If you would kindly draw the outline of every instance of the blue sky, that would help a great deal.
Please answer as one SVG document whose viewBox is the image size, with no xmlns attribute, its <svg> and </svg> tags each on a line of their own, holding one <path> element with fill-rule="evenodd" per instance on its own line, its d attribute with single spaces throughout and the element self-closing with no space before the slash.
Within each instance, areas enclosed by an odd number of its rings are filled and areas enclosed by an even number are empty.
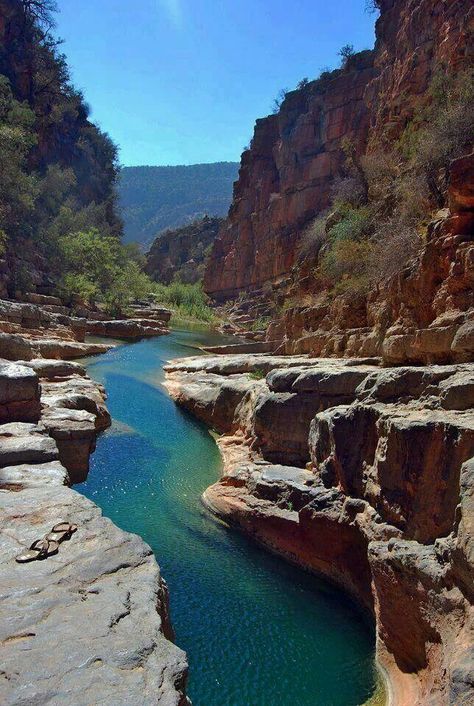
<svg viewBox="0 0 474 706">
<path fill-rule="evenodd" d="M 345 43 L 352 43 L 357 50 L 373 46 L 374 16 L 364 12 L 365 0 L 174 0 L 61 0 L 56 33 L 62 37 L 75 84 L 84 91 L 86 99 L 92 108 L 92 117 L 120 145 L 120 158 L 123 165 L 143 165 L 188 164 L 226 160 L 238 161 L 242 150 L 250 140 L 255 119 L 269 113 L 275 96 L 282 87 L 293 88 L 302 77 L 314 78 L 324 66 L 332 68 L 338 64 L 337 52 Z"/>
</svg>

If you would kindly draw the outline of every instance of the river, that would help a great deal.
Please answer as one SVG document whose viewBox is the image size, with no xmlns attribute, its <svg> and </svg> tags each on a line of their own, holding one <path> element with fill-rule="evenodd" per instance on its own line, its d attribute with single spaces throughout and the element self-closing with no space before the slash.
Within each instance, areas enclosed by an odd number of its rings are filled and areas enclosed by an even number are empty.
<svg viewBox="0 0 474 706">
<path fill-rule="evenodd" d="M 172 358 L 196 354 L 195 345 L 216 344 L 223 338 L 207 332 L 175 331 L 169 335 L 117 347 L 105 355 L 87 361 L 88 374 L 106 386 L 113 427 L 99 438 L 87 481 L 76 488 L 100 506 L 105 514 L 123 529 L 139 534 L 152 546 L 170 590 L 172 620 L 178 645 L 187 652 L 190 665 L 189 694 L 195 706 L 357 706 L 368 700 L 375 690 L 374 635 L 352 603 L 333 587 L 271 555 L 210 516 L 200 503 L 201 492 L 218 478 L 221 460 L 216 446 L 206 427 L 175 406 L 162 386 L 164 362 Z"/>
</svg>

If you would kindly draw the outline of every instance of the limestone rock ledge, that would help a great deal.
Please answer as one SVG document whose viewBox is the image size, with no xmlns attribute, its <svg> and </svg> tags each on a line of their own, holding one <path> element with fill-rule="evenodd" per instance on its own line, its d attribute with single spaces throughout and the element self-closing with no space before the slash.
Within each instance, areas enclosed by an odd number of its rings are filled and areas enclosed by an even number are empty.
<svg viewBox="0 0 474 706">
<path fill-rule="evenodd" d="M 474 532 L 474 366 L 470 364 L 383 368 L 373 359 L 314 359 L 299 357 L 226 355 L 173 361 L 166 367 L 168 390 L 175 400 L 222 434 L 218 441 L 224 462 L 223 478 L 204 492 L 203 501 L 214 513 L 280 555 L 337 583 L 350 593 L 376 620 L 378 663 L 386 677 L 391 706 L 459 706 L 473 703 L 474 675 Z"/>
<path fill-rule="evenodd" d="M 184 695 L 187 667 L 185 654 L 169 641 L 172 636 L 168 619 L 168 600 L 166 587 L 150 548 L 137 536 L 122 531 L 104 517 L 95 505 L 75 491 L 64 486 L 30 488 L 17 492 L 0 492 L 2 527 L 0 538 L 1 589 L 0 602 L 0 642 L 2 646 L 2 664 L 0 672 L 0 701 L 4 706 L 26 704 L 50 704 L 56 706 L 85 706 L 91 704 L 122 706 L 138 705 L 183 706 L 188 703 Z M 69 542 L 62 543 L 58 554 L 44 561 L 23 565 L 15 564 L 14 557 L 36 537 L 41 537 L 61 518 L 78 523 L 79 529 Z"/>
<path fill-rule="evenodd" d="M 187 668 L 186 655 L 173 644 L 166 585 L 150 548 L 138 537 L 120 530 L 90 501 L 67 486 L 85 479 L 98 433 L 111 424 L 103 388 L 89 378 L 80 364 L 61 360 L 33 359 L 14 363 L 0 359 L 0 583 L 0 641 L 2 656 L 0 671 L 0 703 L 4 706 L 21 706 L 25 704 L 127 706 L 183 706 L 189 703 L 185 695 Z M 60 546 L 59 553 L 45 560 L 19 565 L 14 557 L 63 519 L 78 524 L 78 532 Z"/>
</svg>

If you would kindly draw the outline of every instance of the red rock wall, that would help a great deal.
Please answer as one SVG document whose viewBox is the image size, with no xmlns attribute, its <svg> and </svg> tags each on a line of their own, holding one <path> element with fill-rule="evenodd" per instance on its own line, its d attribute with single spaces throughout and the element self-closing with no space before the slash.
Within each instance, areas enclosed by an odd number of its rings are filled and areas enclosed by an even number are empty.
<svg viewBox="0 0 474 706">
<path fill-rule="evenodd" d="M 279 337 L 283 339 L 282 353 L 309 353 L 315 356 L 381 356 L 388 364 L 466 362 L 472 360 L 474 353 L 474 153 L 452 162 L 450 172 L 449 198 L 450 210 L 440 211 L 440 218 L 430 224 L 424 246 L 418 258 L 407 266 L 396 276 L 379 284 L 368 296 L 340 295 L 332 299 L 321 295 L 320 300 L 307 305 L 303 302 L 286 310 L 282 319 L 272 323 L 267 333 L 268 340 Z M 300 299 L 306 283 L 302 278 L 294 282 L 292 291 L 294 299 Z"/>
<path fill-rule="evenodd" d="M 349 61 L 347 68 L 288 94 L 279 113 L 257 121 L 251 148 L 243 153 L 239 177 L 228 219 L 215 244 L 205 276 L 205 290 L 217 300 L 231 298 L 243 289 L 254 289 L 268 282 L 276 282 L 287 277 L 294 262 L 296 247 L 304 225 L 327 206 L 331 183 L 343 160 L 342 145 L 344 139 L 352 140 L 360 154 L 400 131 L 422 100 L 426 99 L 426 91 L 435 70 L 442 63 L 457 67 L 468 59 L 471 50 L 474 9 L 470 0 L 381 0 L 381 17 L 377 21 L 375 50 L 358 55 Z"/>
</svg>

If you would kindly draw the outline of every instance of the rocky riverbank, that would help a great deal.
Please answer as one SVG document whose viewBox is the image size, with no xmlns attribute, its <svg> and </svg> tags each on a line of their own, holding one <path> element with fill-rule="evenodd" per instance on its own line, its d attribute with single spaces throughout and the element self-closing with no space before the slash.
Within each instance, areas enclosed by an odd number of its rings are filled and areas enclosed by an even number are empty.
<svg viewBox="0 0 474 706">
<path fill-rule="evenodd" d="M 377 658 L 388 684 L 392 706 L 436 706 L 471 703 L 472 693 L 474 623 L 472 619 L 474 560 L 472 541 L 474 482 L 474 367 L 469 363 L 458 365 L 382 368 L 376 359 L 310 359 L 303 356 L 225 355 L 174 361 L 167 366 L 167 387 L 174 400 L 221 433 L 218 443 L 224 459 L 224 477 L 204 492 L 204 501 L 215 514 L 251 536 L 271 550 L 343 586 L 375 619 L 377 631 Z"/>
<path fill-rule="evenodd" d="M 80 309 L 71 309 L 62 305 L 61 301 L 55 297 L 31 294 L 29 303 L 0 299 L 0 358 L 13 360 L 38 358 L 71 359 L 104 353 L 113 346 L 85 341 L 86 334 L 130 340 L 135 340 L 146 337 L 164 335 L 169 331 L 168 325 L 172 311 L 146 303 L 133 307 L 129 318 L 111 319 L 98 310 Z"/>
<path fill-rule="evenodd" d="M 132 703 L 180 706 L 189 703 L 185 695 L 187 667 L 186 655 L 173 644 L 168 611 L 167 588 L 151 550 L 140 538 L 120 530 L 91 502 L 67 486 L 85 479 L 98 433 L 111 425 L 103 388 L 88 377 L 82 365 L 57 358 L 107 351 L 108 347 L 82 343 L 75 339 L 74 321 L 59 320 L 37 305 L 0 302 L 3 331 L 0 340 L 0 465 L 0 506 L 3 520 L 0 535 L 0 592 L 2 663 L 0 674 L 0 702 L 6 706 L 30 703 L 127 705 Z M 71 539 L 60 545 L 58 554 L 41 561 L 17 565 L 15 557 L 62 519 L 77 524 L 78 529 Z M 53 359 L 35 357 L 52 351 Z"/>
</svg>

